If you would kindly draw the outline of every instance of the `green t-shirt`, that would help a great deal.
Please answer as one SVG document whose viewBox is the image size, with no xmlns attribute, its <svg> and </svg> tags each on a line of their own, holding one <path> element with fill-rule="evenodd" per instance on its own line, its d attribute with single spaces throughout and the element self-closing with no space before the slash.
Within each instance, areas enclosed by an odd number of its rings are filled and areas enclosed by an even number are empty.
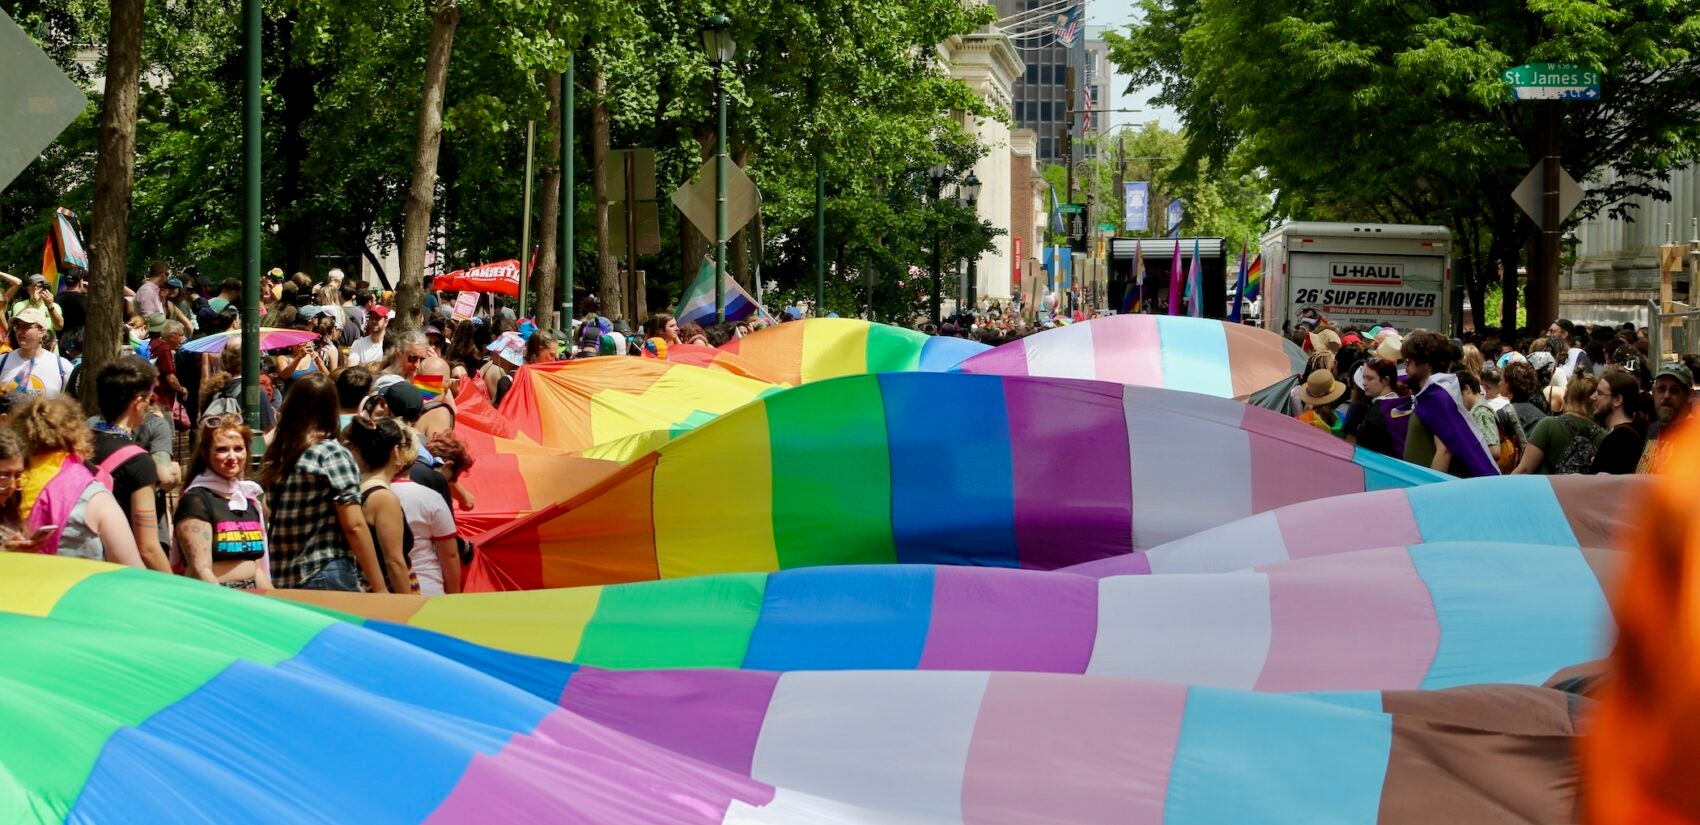
<svg viewBox="0 0 1700 825">
<path fill-rule="evenodd" d="M 53 314 L 46 303 L 36 303 L 28 299 L 25 299 L 14 302 L 11 307 L 11 317 L 15 317 L 25 309 L 33 306 L 39 309 L 48 316 L 51 331 L 57 332 L 60 326 L 53 321 Z"/>
<path fill-rule="evenodd" d="M 1491 453 L 1499 444 L 1498 423 L 1495 412 L 1485 403 L 1479 403 L 1469 411 L 1474 428 L 1483 436 L 1484 442 Z"/>
<path fill-rule="evenodd" d="M 1551 416 L 1540 421 L 1528 437 L 1529 444 L 1540 448 L 1544 456 L 1537 470 L 1539 474 L 1552 474 L 1557 470 L 1559 462 L 1576 437 L 1583 434 L 1591 434 L 1597 445 L 1607 432 L 1591 420 L 1571 413 L 1565 413 L 1560 416 Z"/>
</svg>

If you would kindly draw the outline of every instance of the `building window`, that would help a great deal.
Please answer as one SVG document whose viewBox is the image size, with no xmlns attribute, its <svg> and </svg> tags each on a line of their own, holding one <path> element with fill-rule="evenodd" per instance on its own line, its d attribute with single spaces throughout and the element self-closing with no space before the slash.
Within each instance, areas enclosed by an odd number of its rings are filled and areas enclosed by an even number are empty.
<svg viewBox="0 0 1700 825">
<path fill-rule="evenodd" d="M 1035 64 L 1027 66 L 1025 77 L 1026 83 L 1033 83 L 1037 82 L 1039 75 L 1039 66 Z"/>
<path fill-rule="evenodd" d="M 1050 85 L 1053 81 L 1053 67 L 1047 63 L 1040 66 L 1039 77 L 1040 84 Z"/>
<path fill-rule="evenodd" d="M 1050 158 L 1053 154 L 1052 148 L 1054 143 L 1050 137 L 1045 137 L 1040 140 L 1039 153 L 1042 158 Z"/>
</svg>

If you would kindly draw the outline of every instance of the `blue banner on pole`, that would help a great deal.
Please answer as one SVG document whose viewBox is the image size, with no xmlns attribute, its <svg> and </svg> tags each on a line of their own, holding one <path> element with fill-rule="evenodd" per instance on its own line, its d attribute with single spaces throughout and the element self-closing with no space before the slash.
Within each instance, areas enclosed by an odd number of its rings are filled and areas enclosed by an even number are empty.
<svg viewBox="0 0 1700 825">
<path fill-rule="evenodd" d="M 1143 181 L 1125 182 L 1124 203 L 1124 229 L 1131 231 L 1147 231 L 1149 223 L 1149 182 Z"/>
<path fill-rule="evenodd" d="M 1176 199 L 1169 202 L 1167 210 L 1167 231 L 1173 236 L 1178 237 L 1178 231 L 1184 217 L 1184 208 L 1183 203 L 1180 199 Z"/>
</svg>

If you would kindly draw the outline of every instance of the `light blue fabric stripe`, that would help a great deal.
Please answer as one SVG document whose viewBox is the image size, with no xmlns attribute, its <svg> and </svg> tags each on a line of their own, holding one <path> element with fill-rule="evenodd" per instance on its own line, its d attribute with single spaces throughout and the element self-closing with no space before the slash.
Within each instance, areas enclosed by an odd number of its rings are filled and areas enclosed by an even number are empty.
<svg viewBox="0 0 1700 825">
<path fill-rule="evenodd" d="M 1541 476 L 1500 476 L 1457 481 L 1412 489 L 1408 493 L 1414 516 L 1424 542 L 1477 541 L 1488 538 L 1500 541 L 1577 547 L 1579 542 L 1547 479 Z"/>
<path fill-rule="evenodd" d="M 1211 319 L 1199 319 L 1183 317 L 1157 316 L 1164 387 L 1168 389 L 1192 392 L 1224 398 L 1232 398 L 1234 394 L 1226 335 L 1221 322 Z"/>
<path fill-rule="evenodd" d="M 1316 691 L 1291 693 L 1286 695 L 1304 698 L 1350 709 L 1374 713 L 1383 713 L 1383 702 L 1381 690 L 1357 690 L 1355 691 Z"/>
<path fill-rule="evenodd" d="M 1368 450 L 1357 446 L 1353 456 L 1353 462 L 1364 468 L 1366 491 L 1399 489 L 1454 479 L 1450 475 Z"/>
<path fill-rule="evenodd" d="M 1439 645 L 1422 689 L 1435 689 L 1486 682 L 1517 681 L 1604 656 L 1609 650 L 1614 628 L 1606 597 L 1580 550 L 1562 547 L 1477 541 L 1415 545 L 1409 551 L 1415 568 L 1431 593 L 1440 630 Z"/>
<path fill-rule="evenodd" d="M 1375 825 L 1392 742 L 1392 716 L 1364 711 L 1298 696 L 1195 687 L 1189 692 L 1165 801 L 1164 825 L 1206 825 L 1291 822 Z"/>
</svg>

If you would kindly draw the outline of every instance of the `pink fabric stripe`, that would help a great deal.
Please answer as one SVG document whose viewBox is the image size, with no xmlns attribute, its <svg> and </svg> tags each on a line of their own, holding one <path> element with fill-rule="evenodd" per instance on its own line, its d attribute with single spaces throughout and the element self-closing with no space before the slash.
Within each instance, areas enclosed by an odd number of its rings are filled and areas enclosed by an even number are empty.
<svg viewBox="0 0 1700 825">
<path fill-rule="evenodd" d="M 1027 356 L 1025 346 L 1030 338 L 1005 344 L 967 359 L 961 363 L 958 369 L 963 372 L 977 374 L 1006 375 L 1025 376 L 1029 374 Z"/>
<path fill-rule="evenodd" d="M 1259 569 L 1269 575 L 1271 635 L 1267 659 L 1254 689 L 1261 691 L 1418 689 L 1428 673 L 1441 637 L 1432 598 L 1404 547 L 1394 547 L 1273 564 Z"/>
<path fill-rule="evenodd" d="M 775 672 L 740 670 L 688 670 L 610 671 L 584 667 L 574 673 L 560 699 L 560 706 L 591 720 L 676 752 L 743 775 L 749 775 L 756 745 L 779 674 Z"/>
<path fill-rule="evenodd" d="M 1354 447 L 1314 427 L 1269 411 L 1248 406 L 1241 427 L 1251 433 L 1251 513 L 1258 513 L 1312 499 L 1365 492 L 1364 468 L 1351 461 Z"/>
<path fill-rule="evenodd" d="M 1289 558 L 1295 559 L 1367 549 L 1419 544 L 1423 540 L 1408 498 L 1403 490 L 1382 490 L 1355 494 L 1345 499 L 1324 499 L 1296 504 L 1278 510 L 1274 513 Z"/>
<path fill-rule="evenodd" d="M 1180 733 L 1188 693 L 1185 685 L 1043 674 L 994 673 L 984 695 L 969 751 L 962 793 L 963 821 L 969 825 L 993 825 L 1045 822 L 1109 822 L 1157 825 L 1162 822 L 1170 770 Z"/>
<path fill-rule="evenodd" d="M 1084 673 L 1092 652 L 1097 626 L 1097 582 L 1089 577 L 1058 574 L 1040 578 L 1010 569 L 940 566 L 935 571 L 932 618 L 920 664 L 922 670 L 996 670 L 1051 673 Z"/>
<path fill-rule="evenodd" d="M 487 822 L 494 817 L 505 823 L 721 823 L 734 797 L 759 806 L 773 800 L 773 787 L 683 757 L 590 722 L 563 710 L 550 713 L 531 735 L 515 735 L 497 755 L 476 755 L 459 782 L 427 820 L 433 823 Z"/>
<path fill-rule="evenodd" d="M 1156 317 L 1147 315 L 1126 315 L 1096 319 L 1087 323 L 1087 328 L 1092 332 L 1097 378 L 1105 381 L 1160 388 L 1165 386 L 1162 365 L 1160 338 Z"/>
<path fill-rule="evenodd" d="M 1096 579 L 1122 575 L 1149 575 L 1152 571 L 1149 556 L 1144 552 L 1136 552 L 1128 554 L 1090 561 L 1064 568 L 1059 571 Z"/>
</svg>

